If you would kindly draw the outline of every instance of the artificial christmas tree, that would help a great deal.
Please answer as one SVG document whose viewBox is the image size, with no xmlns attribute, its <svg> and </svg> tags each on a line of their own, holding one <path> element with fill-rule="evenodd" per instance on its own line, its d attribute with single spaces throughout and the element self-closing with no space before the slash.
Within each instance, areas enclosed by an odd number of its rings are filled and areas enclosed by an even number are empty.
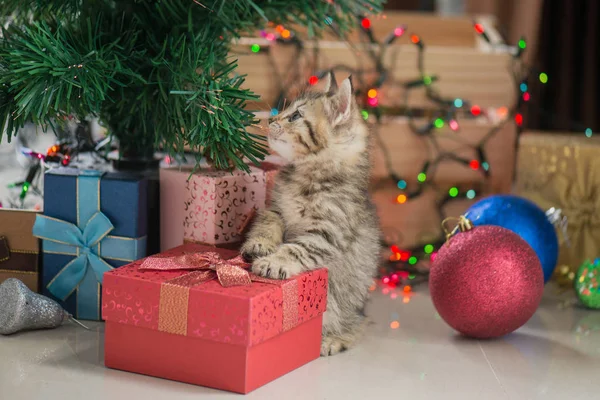
<svg viewBox="0 0 600 400">
<path fill-rule="evenodd" d="M 121 160 L 134 159 L 149 162 L 156 147 L 161 147 L 172 153 L 183 152 L 186 147 L 209 158 L 217 168 L 236 167 L 247 170 L 244 157 L 255 163 L 267 153 L 260 137 L 246 131 L 246 127 L 256 123 L 254 114 L 245 108 L 245 101 L 258 98 L 243 87 L 244 77 L 235 74 L 237 61 L 228 56 L 231 42 L 241 33 L 248 32 L 269 21 L 304 24 L 312 34 L 317 28 L 330 24 L 343 31 L 356 22 L 356 15 L 378 11 L 383 0 L 346 0 L 331 2 L 316 0 L 218 0 L 133 0 L 125 1 L 99 0 L 71 0 L 33 1 L 7 0 L 0 4 L 1 21 L 6 27 L 0 40 L 0 124 L 6 127 L 8 139 L 28 121 L 47 126 L 71 116 L 81 119 L 91 115 L 99 116 L 119 142 Z"/>
</svg>

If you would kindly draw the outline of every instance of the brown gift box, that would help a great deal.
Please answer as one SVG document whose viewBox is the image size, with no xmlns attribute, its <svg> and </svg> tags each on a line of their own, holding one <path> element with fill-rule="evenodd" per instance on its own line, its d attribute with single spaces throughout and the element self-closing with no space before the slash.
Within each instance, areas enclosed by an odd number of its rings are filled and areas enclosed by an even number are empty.
<svg viewBox="0 0 600 400">
<path fill-rule="evenodd" d="M 579 266 L 587 259 L 592 260 L 600 256 L 600 137 L 587 138 L 580 133 L 568 134 L 558 134 L 535 132 L 522 134 L 519 148 L 515 189 L 516 194 L 529 199 L 545 210 L 553 207 L 560 208 L 568 221 L 567 233 L 570 246 L 562 239 L 560 248 L 558 265 L 567 265 L 572 272 L 576 272 Z"/>
<path fill-rule="evenodd" d="M 38 281 L 39 275 L 38 263 L 39 261 L 39 240 L 33 236 L 32 231 L 37 212 L 24 210 L 10 209 L 0 209 L 0 283 L 9 278 L 17 278 L 27 285 L 32 291 L 38 291 L 39 285 Z"/>
</svg>

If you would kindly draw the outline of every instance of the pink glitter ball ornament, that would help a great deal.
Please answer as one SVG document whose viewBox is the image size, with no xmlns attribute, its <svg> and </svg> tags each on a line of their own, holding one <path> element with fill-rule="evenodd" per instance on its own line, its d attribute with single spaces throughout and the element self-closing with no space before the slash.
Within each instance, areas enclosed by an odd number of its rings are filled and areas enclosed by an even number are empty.
<svg viewBox="0 0 600 400">
<path fill-rule="evenodd" d="M 431 266 L 429 287 L 434 305 L 442 319 L 458 332 L 473 338 L 492 338 L 502 336 L 512 332 L 527 322 L 535 312 L 541 300 L 544 284 L 543 274 L 539 259 L 533 249 L 522 239 L 510 230 L 496 226 L 482 226 L 473 228 L 461 226 L 461 231 L 452 237 L 439 251 Z"/>
</svg>

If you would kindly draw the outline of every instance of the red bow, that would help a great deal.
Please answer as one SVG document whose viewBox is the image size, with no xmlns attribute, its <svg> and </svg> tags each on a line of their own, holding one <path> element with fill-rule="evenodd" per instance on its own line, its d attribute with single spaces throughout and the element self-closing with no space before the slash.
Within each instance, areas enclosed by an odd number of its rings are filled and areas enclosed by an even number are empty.
<svg viewBox="0 0 600 400">
<path fill-rule="evenodd" d="M 218 253 L 212 252 L 205 252 L 203 253 L 190 253 L 179 256 L 169 257 L 158 257 L 154 256 L 146 258 L 140 267 L 141 270 L 161 270 L 165 271 L 184 270 L 191 270 L 196 272 L 181 276 L 187 280 L 193 280 L 195 284 L 198 284 L 212 280 L 216 278 L 224 288 L 225 287 L 244 285 L 250 285 L 252 281 L 258 281 L 265 282 L 269 280 L 251 274 L 246 269 L 251 265 L 247 263 L 239 256 L 226 260 L 222 259 Z"/>
</svg>

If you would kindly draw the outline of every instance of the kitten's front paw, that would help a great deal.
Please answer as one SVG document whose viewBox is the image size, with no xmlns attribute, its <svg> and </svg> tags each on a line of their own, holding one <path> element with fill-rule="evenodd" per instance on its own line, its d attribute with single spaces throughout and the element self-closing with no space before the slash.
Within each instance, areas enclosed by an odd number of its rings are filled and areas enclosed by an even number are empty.
<svg viewBox="0 0 600 400">
<path fill-rule="evenodd" d="M 276 248 L 276 245 L 265 240 L 255 239 L 248 239 L 243 245 L 240 250 L 240 252 L 244 259 L 250 261 L 255 260 L 259 258 L 267 256 L 275 252 Z"/>
<path fill-rule="evenodd" d="M 346 342 L 340 338 L 335 336 L 324 336 L 322 339 L 320 355 L 323 357 L 334 355 L 347 350 L 348 347 Z"/>
<path fill-rule="evenodd" d="M 280 279 L 284 280 L 300 273 L 301 271 L 301 267 L 292 262 L 287 262 L 280 257 L 273 255 L 254 260 L 251 270 L 254 274 L 268 278 L 275 279 Z"/>
</svg>

